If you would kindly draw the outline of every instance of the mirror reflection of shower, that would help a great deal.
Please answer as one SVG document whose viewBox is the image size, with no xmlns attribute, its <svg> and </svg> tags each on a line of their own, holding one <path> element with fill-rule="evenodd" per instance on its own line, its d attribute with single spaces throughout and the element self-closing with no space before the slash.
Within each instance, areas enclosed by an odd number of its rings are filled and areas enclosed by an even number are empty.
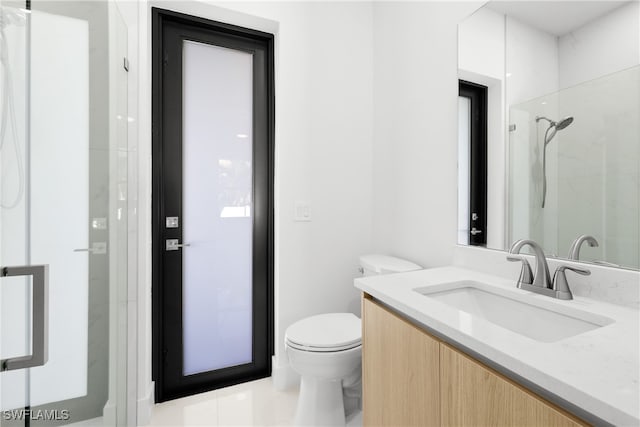
<svg viewBox="0 0 640 427">
<path fill-rule="evenodd" d="M 11 26 L 24 26 L 27 21 L 26 15 L 29 11 L 22 9 L 18 9 L 6 7 L 0 7 L 0 72 L 2 76 L 2 83 L 0 94 L 0 154 L 8 146 L 7 139 L 11 140 L 16 159 L 16 165 L 18 177 L 18 185 L 17 192 L 13 200 L 6 202 L 3 197 L 0 201 L 0 208 L 10 209 L 15 207 L 19 204 L 23 197 L 25 189 L 25 177 L 24 168 L 17 126 L 15 106 L 13 90 L 13 82 L 9 57 L 9 44 L 6 29 Z M 8 132 L 9 127 L 12 130 Z"/>
<path fill-rule="evenodd" d="M 562 120 L 558 122 L 552 120 L 546 117 L 541 116 L 537 116 L 535 119 L 536 123 L 541 120 L 545 120 L 549 122 L 549 126 L 545 132 L 543 150 L 543 185 L 542 204 L 542 208 L 545 207 L 547 188 L 546 163 L 546 150 L 547 146 L 552 140 L 555 136 L 557 132 L 566 128 L 573 122 L 574 118 L 572 117 L 567 117 Z"/>
</svg>

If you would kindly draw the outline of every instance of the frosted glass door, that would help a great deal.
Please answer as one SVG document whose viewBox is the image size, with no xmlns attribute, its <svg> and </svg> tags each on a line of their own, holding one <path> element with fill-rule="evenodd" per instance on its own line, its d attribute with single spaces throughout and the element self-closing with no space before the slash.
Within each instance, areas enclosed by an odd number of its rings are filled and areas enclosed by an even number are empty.
<svg viewBox="0 0 640 427">
<path fill-rule="evenodd" d="M 184 376 L 252 362 L 252 106 L 253 56 L 249 53 L 185 40 L 183 50 L 183 239 L 189 246 L 183 249 L 183 296 Z"/>
<path fill-rule="evenodd" d="M 272 193 L 273 137 L 272 35 L 202 20 L 154 8 L 153 16 L 159 30 L 154 40 L 153 75 L 154 99 L 153 183 L 158 195 L 154 209 L 154 306 L 154 357 L 157 402 L 240 383 L 270 375 L 273 337 L 272 274 L 273 197 Z"/>
</svg>

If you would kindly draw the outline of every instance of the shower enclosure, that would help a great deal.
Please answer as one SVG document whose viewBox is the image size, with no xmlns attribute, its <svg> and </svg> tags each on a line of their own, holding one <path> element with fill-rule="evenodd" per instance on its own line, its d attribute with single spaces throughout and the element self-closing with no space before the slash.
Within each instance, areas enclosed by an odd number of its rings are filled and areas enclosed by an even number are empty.
<svg viewBox="0 0 640 427">
<path fill-rule="evenodd" d="M 123 425 L 127 423 L 126 386 L 127 334 L 127 230 L 129 211 L 127 188 L 129 150 L 127 140 L 127 74 L 126 65 L 127 29 L 114 3 L 103 1 L 0 1 L 0 359 L 0 425 L 63 425 L 88 420 L 84 425 Z"/>
<path fill-rule="evenodd" d="M 640 181 L 640 65 L 512 106 L 509 111 L 509 123 L 516 126 L 509 134 L 509 242 L 525 237 L 539 242 L 549 254 L 566 257 L 572 242 L 580 235 L 594 235 L 600 246 L 583 250 L 582 260 L 613 264 L 636 269 L 640 267 L 639 193 Z M 547 144 L 549 123 L 535 119 L 541 116 L 558 119 L 558 131 L 551 143 Z M 543 208 L 545 179 L 546 183 L 546 202 Z M 563 122 L 561 118 L 573 118 L 573 122 Z"/>
</svg>

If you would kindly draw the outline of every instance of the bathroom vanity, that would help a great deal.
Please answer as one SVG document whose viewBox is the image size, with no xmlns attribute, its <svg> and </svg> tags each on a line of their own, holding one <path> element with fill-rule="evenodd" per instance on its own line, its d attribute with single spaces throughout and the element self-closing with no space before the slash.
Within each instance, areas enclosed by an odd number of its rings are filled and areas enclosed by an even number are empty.
<svg viewBox="0 0 640 427">
<path fill-rule="evenodd" d="M 363 329 L 363 425 L 538 425 L 542 426 L 601 425 L 638 425 L 640 421 L 640 386 L 638 382 L 638 310 L 579 297 L 571 301 L 562 301 L 516 289 L 511 280 L 456 267 L 446 267 L 401 274 L 357 279 L 354 284 L 363 291 L 362 309 Z"/>
</svg>

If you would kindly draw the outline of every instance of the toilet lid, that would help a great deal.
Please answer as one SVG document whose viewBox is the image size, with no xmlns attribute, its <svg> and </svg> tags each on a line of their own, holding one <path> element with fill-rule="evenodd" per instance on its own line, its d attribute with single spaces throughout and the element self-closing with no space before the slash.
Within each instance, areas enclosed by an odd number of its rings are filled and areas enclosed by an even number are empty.
<svg viewBox="0 0 640 427">
<path fill-rule="evenodd" d="M 358 317 L 351 313 L 328 313 L 309 317 L 296 322 L 287 328 L 285 335 L 285 339 L 290 346 L 304 350 L 311 351 L 337 351 L 344 350 L 356 347 L 361 344 L 361 321 Z"/>
</svg>

